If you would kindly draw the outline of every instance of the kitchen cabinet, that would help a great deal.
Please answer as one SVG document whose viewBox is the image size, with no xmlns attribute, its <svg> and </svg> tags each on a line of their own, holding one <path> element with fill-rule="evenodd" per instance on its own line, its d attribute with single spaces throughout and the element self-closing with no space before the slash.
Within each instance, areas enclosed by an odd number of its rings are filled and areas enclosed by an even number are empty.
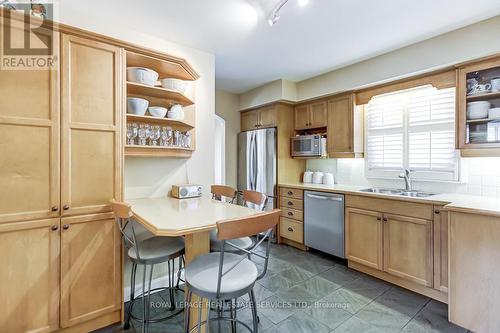
<svg viewBox="0 0 500 333">
<path fill-rule="evenodd" d="M 327 149 L 329 154 L 344 154 L 353 152 L 353 139 L 354 125 L 353 121 L 354 103 L 354 96 L 351 94 L 344 96 L 338 97 L 328 101 L 328 123 L 327 130 L 328 144 Z"/>
<path fill-rule="evenodd" d="M 304 209 L 303 204 L 304 194 L 303 190 L 283 187 L 279 187 L 279 206 L 282 210 L 280 220 L 278 231 L 279 239 L 278 238 L 279 243 L 285 244 L 304 250 L 308 249 L 304 244 L 304 234 L 303 213 Z"/>
<path fill-rule="evenodd" d="M 346 218 L 345 223 L 346 256 L 348 260 L 354 261 L 372 268 L 381 270 L 383 267 L 383 250 L 382 246 L 383 242 L 383 233 L 382 214 L 378 212 L 353 208 L 346 208 L 345 213 Z"/>
<path fill-rule="evenodd" d="M 441 206 L 434 206 L 434 218 L 433 222 L 434 232 L 434 283 L 434 288 L 444 293 L 448 293 L 448 235 L 449 213 Z"/>
<path fill-rule="evenodd" d="M 61 223 L 61 278 L 61 327 L 69 327 L 112 312 L 119 310 L 122 302 L 121 279 L 121 236 L 112 213 L 88 215 L 62 218 Z"/>
<path fill-rule="evenodd" d="M 457 96 L 457 119 L 456 123 L 457 129 L 457 146 L 461 151 L 462 156 L 500 156 L 500 124 L 498 121 L 500 118 L 495 116 L 489 117 L 488 109 L 500 108 L 500 87 L 499 83 L 500 73 L 500 57 L 495 57 L 465 65 L 458 68 Z M 487 104 L 484 116 L 467 114 L 470 107 L 470 103 L 475 103 L 482 102 Z"/>
<path fill-rule="evenodd" d="M 384 265 L 383 270 L 388 273 L 402 278 L 425 286 L 432 287 L 433 283 L 433 270 L 432 221 L 389 214 L 383 214 L 384 230 L 384 236 L 383 240 L 384 246 Z"/>
<path fill-rule="evenodd" d="M 59 218 L 8 223 L 0 224 L 0 274 L 0 304 L 3 310 L 0 314 L 0 326 L 2 332 L 51 332 L 59 328 L 59 284 L 60 278 L 59 269 L 60 247 Z"/>
<path fill-rule="evenodd" d="M 317 102 L 311 103 L 303 105 L 299 105 L 294 108 L 295 122 L 295 130 L 303 130 L 316 128 L 327 127 L 327 101 L 319 101 Z"/>
<path fill-rule="evenodd" d="M 0 193 L 0 223 L 13 221 L 52 218 L 59 216 L 60 187 L 59 168 L 60 163 L 59 118 L 59 66 L 51 70 L 2 70 L 0 76 L 0 182 L 2 186 Z M 59 34 L 44 29 L 39 29 L 40 36 L 57 39 Z M 59 57 L 58 43 L 54 42 L 54 56 Z"/>
<path fill-rule="evenodd" d="M 263 107 L 255 110 L 242 112 L 241 115 L 241 130 L 245 131 L 263 128 L 276 127 L 278 122 L 278 117 L 276 108 L 273 106 L 268 107 Z"/>
</svg>

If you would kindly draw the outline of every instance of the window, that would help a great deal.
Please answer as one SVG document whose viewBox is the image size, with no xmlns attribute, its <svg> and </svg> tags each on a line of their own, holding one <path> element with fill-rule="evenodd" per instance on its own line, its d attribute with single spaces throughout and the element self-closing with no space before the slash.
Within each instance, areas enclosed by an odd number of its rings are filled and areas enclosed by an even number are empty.
<svg viewBox="0 0 500 333">
<path fill-rule="evenodd" d="M 431 86 L 424 86 L 416 88 L 373 97 L 368 104 L 366 115 L 366 175 L 370 178 L 396 178 L 404 168 L 412 170 L 414 179 L 431 180 L 458 181 L 458 154 L 455 148 L 455 88 L 437 89 Z"/>
</svg>

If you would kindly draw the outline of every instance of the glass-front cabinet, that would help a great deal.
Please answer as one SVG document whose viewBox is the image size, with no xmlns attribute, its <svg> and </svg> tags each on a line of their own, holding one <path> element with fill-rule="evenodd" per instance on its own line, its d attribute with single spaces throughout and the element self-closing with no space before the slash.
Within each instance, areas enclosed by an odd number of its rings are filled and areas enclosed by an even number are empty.
<svg viewBox="0 0 500 333">
<path fill-rule="evenodd" d="M 468 149 L 474 149 L 477 155 L 496 155 L 500 154 L 500 149 L 492 149 L 495 148 L 500 148 L 500 57 L 496 57 L 463 66 L 458 69 L 458 88 L 457 94 L 458 104 L 457 135 L 457 145 L 462 151 L 462 155 L 468 155 L 463 152 Z"/>
</svg>

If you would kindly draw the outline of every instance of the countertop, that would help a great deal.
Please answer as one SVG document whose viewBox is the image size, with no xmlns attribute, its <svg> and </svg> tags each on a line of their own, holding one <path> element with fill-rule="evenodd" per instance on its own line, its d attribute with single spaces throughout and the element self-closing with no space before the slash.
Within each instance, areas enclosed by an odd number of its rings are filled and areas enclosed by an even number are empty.
<svg viewBox="0 0 500 333">
<path fill-rule="evenodd" d="M 213 229 L 216 227 L 216 223 L 223 220 L 254 215 L 260 212 L 249 208 L 237 205 L 222 202 L 207 198 L 178 199 L 170 197 L 163 197 L 159 198 L 148 198 L 128 200 L 135 218 L 156 236 L 180 236 Z"/>
<path fill-rule="evenodd" d="M 487 197 L 449 193 L 443 193 L 434 195 L 429 197 L 421 198 L 406 197 L 395 195 L 361 192 L 360 190 L 370 186 L 360 186 L 344 184 L 327 185 L 296 182 L 289 182 L 287 183 L 280 183 L 279 186 L 307 190 L 348 194 L 371 197 L 384 198 L 421 203 L 425 203 L 445 206 L 445 210 L 496 216 L 500 216 L 500 198 L 492 197 Z"/>
</svg>

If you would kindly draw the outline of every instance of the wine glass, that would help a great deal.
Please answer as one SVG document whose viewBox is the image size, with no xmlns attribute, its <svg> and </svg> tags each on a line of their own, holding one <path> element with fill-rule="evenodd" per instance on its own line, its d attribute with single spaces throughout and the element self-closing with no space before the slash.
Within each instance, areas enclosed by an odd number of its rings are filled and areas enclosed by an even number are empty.
<svg viewBox="0 0 500 333">
<path fill-rule="evenodd" d="M 167 146 L 172 146 L 173 144 L 173 131 L 171 127 L 166 127 L 167 136 L 166 143 Z"/>
<path fill-rule="evenodd" d="M 131 141 L 134 146 L 135 143 L 135 139 L 138 135 L 138 125 L 137 123 L 133 123 L 131 124 L 132 128 L 132 136 Z"/>
<path fill-rule="evenodd" d="M 146 139 L 149 140 L 149 145 L 152 145 L 152 138 L 153 136 L 152 129 L 151 125 L 147 124 L 145 125 L 146 131 Z"/>
<path fill-rule="evenodd" d="M 160 146 L 167 146 L 168 144 L 168 128 L 166 127 L 162 127 L 160 134 Z"/>
<path fill-rule="evenodd" d="M 132 123 L 127 123 L 127 132 L 126 130 L 127 143 L 128 145 L 132 145 L 133 143 L 133 128 Z"/>
<path fill-rule="evenodd" d="M 140 124 L 138 129 L 139 145 L 146 145 L 147 131 L 146 125 L 144 124 Z"/>
<path fill-rule="evenodd" d="M 152 133 L 150 137 L 151 139 L 151 143 L 153 146 L 157 146 L 158 144 L 158 140 L 160 137 L 161 133 L 160 126 L 156 125 L 151 127 L 151 133 Z"/>
</svg>

